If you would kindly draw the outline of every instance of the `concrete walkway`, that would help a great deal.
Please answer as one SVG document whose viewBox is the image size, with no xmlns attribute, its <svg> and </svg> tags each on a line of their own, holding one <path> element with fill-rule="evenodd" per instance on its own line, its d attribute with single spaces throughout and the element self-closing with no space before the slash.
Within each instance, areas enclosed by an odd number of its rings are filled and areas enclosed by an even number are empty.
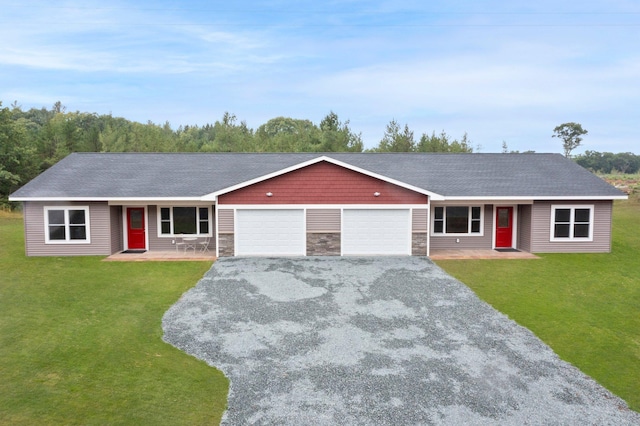
<svg viewBox="0 0 640 426">
<path fill-rule="evenodd" d="M 539 257 L 531 253 L 523 251 L 510 251 L 502 252 L 495 250 L 476 250 L 462 249 L 460 250 L 432 250 L 429 257 L 433 260 L 446 260 L 469 259 L 491 259 L 495 260 L 508 259 L 539 259 Z"/>
<path fill-rule="evenodd" d="M 166 251 L 147 251 L 143 253 L 126 253 L 122 252 L 116 253 L 105 258 L 104 261 L 140 262 L 145 261 L 215 261 L 216 257 L 214 252 L 188 251 L 164 250 Z"/>
<path fill-rule="evenodd" d="M 532 334 L 478 299 L 473 292 L 425 258 L 379 258 L 315 258 L 279 259 L 229 258 L 218 260 L 197 286 L 185 294 L 163 317 L 164 340 L 222 370 L 231 381 L 228 409 L 222 422 L 232 425 L 262 424 L 277 425 L 496 425 L 640 425 L 640 414 L 629 410 L 625 403 L 572 366 L 560 360 L 553 351 Z"/>
<path fill-rule="evenodd" d="M 121 252 L 111 255 L 104 259 L 106 261 L 216 261 L 215 251 L 203 252 L 166 250 L 162 251 L 154 250 L 141 253 L 129 253 Z M 520 251 L 516 252 L 499 252 L 495 250 L 432 250 L 430 257 L 433 260 L 477 259 L 539 259 L 535 254 Z"/>
</svg>

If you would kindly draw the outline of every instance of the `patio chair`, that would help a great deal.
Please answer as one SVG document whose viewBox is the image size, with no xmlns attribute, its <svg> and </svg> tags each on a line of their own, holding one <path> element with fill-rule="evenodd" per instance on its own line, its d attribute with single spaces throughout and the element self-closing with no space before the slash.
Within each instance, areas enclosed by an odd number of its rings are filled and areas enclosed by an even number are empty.
<svg viewBox="0 0 640 426">
<path fill-rule="evenodd" d="M 199 242 L 198 244 L 200 247 L 200 251 L 203 252 L 207 252 L 209 251 L 210 237 L 207 237 L 203 239 L 205 240 Z"/>
<path fill-rule="evenodd" d="M 198 245 L 198 237 L 191 234 L 183 234 L 182 237 L 182 241 L 184 244 L 184 246 L 185 254 L 188 250 L 193 249 L 194 254 L 195 253 Z"/>
</svg>

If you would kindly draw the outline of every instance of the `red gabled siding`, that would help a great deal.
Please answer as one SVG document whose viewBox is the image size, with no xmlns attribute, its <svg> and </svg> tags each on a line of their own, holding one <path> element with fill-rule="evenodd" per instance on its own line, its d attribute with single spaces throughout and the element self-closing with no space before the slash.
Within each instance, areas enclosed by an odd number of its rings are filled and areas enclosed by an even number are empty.
<svg viewBox="0 0 640 426">
<path fill-rule="evenodd" d="M 427 196 L 401 187 L 327 162 L 323 161 L 282 175 L 281 175 L 220 196 L 218 200 L 219 204 L 355 204 L 427 204 Z M 379 192 L 381 196 L 375 197 L 374 192 Z M 273 193 L 271 197 L 265 196 L 268 192 Z"/>
</svg>

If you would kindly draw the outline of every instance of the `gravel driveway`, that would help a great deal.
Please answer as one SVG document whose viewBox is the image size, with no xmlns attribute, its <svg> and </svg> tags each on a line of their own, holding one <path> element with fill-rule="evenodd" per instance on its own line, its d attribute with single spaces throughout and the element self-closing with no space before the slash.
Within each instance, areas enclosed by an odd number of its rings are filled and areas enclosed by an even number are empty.
<svg viewBox="0 0 640 426">
<path fill-rule="evenodd" d="M 293 259 L 229 258 L 218 260 L 197 286 L 186 293 L 163 317 L 164 340 L 223 371 L 231 381 L 228 409 L 222 421 L 227 424 L 356 425 L 486 424 L 640 425 L 640 414 L 629 410 L 625 403 L 572 366 L 560 360 L 552 350 L 531 333 L 478 299 L 473 292 L 425 258 L 312 258 Z"/>
</svg>

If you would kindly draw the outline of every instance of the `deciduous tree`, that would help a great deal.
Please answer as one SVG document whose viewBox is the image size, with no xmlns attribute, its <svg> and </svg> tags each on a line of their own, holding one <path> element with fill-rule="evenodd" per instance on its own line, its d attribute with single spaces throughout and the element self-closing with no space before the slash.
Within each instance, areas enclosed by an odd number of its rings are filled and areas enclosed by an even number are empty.
<svg viewBox="0 0 640 426">
<path fill-rule="evenodd" d="M 22 118 L 14 120 L 12 116 L 12 111 L 8 108 L 3 108 L 0 101 L 0 205 L 7 205 L 8 195 L 19 187 L 35 176 L 37 172 L 34 161 L 35 157 L 34 150 L 27 135 L 26 120 Z"/>
<path fill-rule="evenodd" d="M 589 132 L 582 128 L 581 124 L 573 122 L 567 122 L 569 123 L 564 123 L 554 128 L 554 135 L 551 136 L 561 138 L 563 142 L 564 155 L 568 158 L 571 156 L 571 152 L 576 148 L 581 145 L 582 138 L 581 136 L 585 135 Z"/>
<path fill-rule="evenodd" d="M 268 121 L 257 129 L 256 134 L 257 150 L 263 152 L 309 152 L 317 151 L 321 143 L 320 133 L 320 129 L 309 120 L 297 119 L 286 117 L 277 117 Z"/>
</svg>

